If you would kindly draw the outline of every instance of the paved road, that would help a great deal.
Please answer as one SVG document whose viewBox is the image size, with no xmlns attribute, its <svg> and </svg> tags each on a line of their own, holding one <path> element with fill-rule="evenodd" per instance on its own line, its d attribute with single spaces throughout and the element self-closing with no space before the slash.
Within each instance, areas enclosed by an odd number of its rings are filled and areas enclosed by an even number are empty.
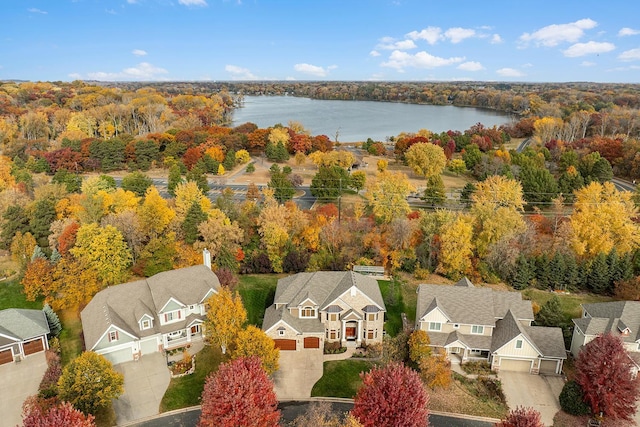
<svg viewBox="0 0 640 427">
<path fill-rule="evenodd" d="M 624 180 L 618 178 L 614 178 L 611 180 L 618 190 L 625 191 L 635 192 L 637 187 L 635 183 Z"/>
<path fill-rule="evenodd" d="M 161 416 L 157 418 L 135 424 L 127 424 L 127 427 L 196 427 L 200 414 L 200 409 L 194 409 L 186 412 Z M 437 414 L 431 414 L 429 418 L 430 426 L 435 427 L 491 427 L 495 425 L 491 422 L 472 420 Z M 282 418 L 281 425 L 285 425 L 294 420 L 297 416 L 305 413 L 311 402 L 283 402 L 278 405 L 282 413 Z M 345 413 L 349 411 L 354 406 L 350 403 L 334 403 L 332 405 L 335 411 Z"/>
</svg>

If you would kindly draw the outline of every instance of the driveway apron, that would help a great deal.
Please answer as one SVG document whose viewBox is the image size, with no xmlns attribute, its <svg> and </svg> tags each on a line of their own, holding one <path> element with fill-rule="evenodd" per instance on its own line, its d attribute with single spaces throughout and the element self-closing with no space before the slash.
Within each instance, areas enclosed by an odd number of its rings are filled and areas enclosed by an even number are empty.
<svg viewBox="0 0 640 427">
<path fill-rule="evenodd" d="M 18 363 L 14 362 L 0 365 L 0 412 L 2 415 L 1 425 L 11 426 L 22 425 L 22 405 L 27 397 L 38 393 L 39 385 L 47 368 L 46 358 L 44 351 L 28 356 Z"/>
<path fill-rule="evenodd" d="M 531 407 L 540 412 L 543 424 L 546 426 L 553 426 L 553 418 L 557 412 L 561 410 L 558 398 L 561 391 L 564 385 L 563 377 L 557 376 L 532 375 L 528 373 L 518 372 L 509 372 L 505 371 L 498 374 L 509 408 L 514 409 L 518 406 Z"/>
<path fill-rule="evenodd" d="M 297 351 L 280 351 L 279 370 L 274 373 L 273 378 L 275 391 L 279 400 L 290 400 L 310 397 L 312 386 L 323 376 L 323 354 L 322 349 L 302 349 Z"/>
</svg>

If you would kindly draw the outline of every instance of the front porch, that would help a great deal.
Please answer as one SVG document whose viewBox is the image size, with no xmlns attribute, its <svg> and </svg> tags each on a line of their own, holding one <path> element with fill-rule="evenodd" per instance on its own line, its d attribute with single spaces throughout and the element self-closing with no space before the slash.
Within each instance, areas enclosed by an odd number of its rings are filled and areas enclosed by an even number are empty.
<svg viewBox="0 0 640 427">
<path fill-rule="evenodd" d="M 451 362 L 453 364 L 462 364 L 471 361 L 488 361 L 490 354 L 489 350 L 472 349 L 462 346 L 447 346 L 443 348 L 446 352 L 447 357 Z"/>
<path fill-rule="evenodd" d="M 196 342 L 203 342 L 204 337 L 201 323 L 195 323 L 184 329 L 182 329 L 168 333 L 162 335 L 163 346 L 164 350 L 171 350 L 191 345 Z"/>
</svg>

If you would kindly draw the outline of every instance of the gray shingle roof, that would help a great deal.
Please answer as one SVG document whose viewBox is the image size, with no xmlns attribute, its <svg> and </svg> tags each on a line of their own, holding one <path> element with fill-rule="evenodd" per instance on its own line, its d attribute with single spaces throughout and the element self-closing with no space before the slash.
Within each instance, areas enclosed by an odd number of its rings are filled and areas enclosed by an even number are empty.
<svg viewBox="0 0 640 427">
<path fill-rule="evenodd" d="M 211 289 L 217 290 L 220 286 L 217 276 L 204 264 L 175 270 L 164 272 L 143 280 L 125 283 L 107 288 L 99 292 L 81 312 L 81 317 L 86 348 L 91 350 L 108 328 L 113 325 L 134 336 L 140 338 L 179 329 L 189 322 L 190 317 L 179 323 L 173 323 L 167 327 L 161 328 L 157 313 L 172 296 L 184 305 L 197 304 L 204 298 Z M 143 314 L 150 314 L 154 320 L 152 329 L 140 330 L 138 322 Z"/>
<path fill-rule="evenodd" d="M 50 332 L 46 316 L 42 310 L 9 308 L 11 309 L 0 310 L 0 333 L 19 340 L 24 340 L 48 334 Z"/>
<path fill-rule="evenodd" d="M 283 307 L 276 309 L 274 304 L 272 305 L 265 310 L 262 329 L 267 330 L 276 324 L 281 320 L 283 321 L 300 333 L 324 333 L 324 326 L 318 318 L 308 319 L 302 319 L 292 316 L 287 308 Z"/>
<path fill-rule="evenodd" d="M 483 288 L 463 286 L 437 285 L 422 284 L 418 287 L 417 318 L 421 318 L 436 306 L 448 316 L 451 322 L 456 323 L 494 326 L 497 319 L 503 318 L 508 310 L 512 310 L 518 319 L 533 320 L 533 312 L 529 301 L 523 301 L 520 293 L 516 292 L 496 291 L 489 288 Z"/>
<path fill-rule="evenodd" d="M 555 358 L 566 359 L 566 353 L 563 335 L 561 328 L 553 327 L 529 326 L 523 326 L 524 329 L 528 335 L 533 341 L 535 345 L 541 352 L 543 357 L 551 357 Z"/>
<path fill-rule="evenodd" d="M 536 347 L 537 347 L 534 341 L 527 334 L 523 326 L 515 317 L 512 311 L 508 310 L 504 318 L 496 322 L 496 326 L 493 332 L 493 337 L 491 347 L 491 351 L 493 352 L 497 350 L 519 335 L 523 335 Z"/>
<path fill-rule="evenodd" d="M 582 304 L 584 310 L 592 319 L 586 323 L 585 318 L 579 319 L 574 319 L 574 323 L 576 323 L 585 334 L 596 335 L 611 332 L 619 336 L 626 342 L 632 342 L 640 339 L 640 301 L 617 301 L 611 302 Z M 629 328 L 631 332 L 627 337 L 619 334 L 618 326 Z"/>
</svg>

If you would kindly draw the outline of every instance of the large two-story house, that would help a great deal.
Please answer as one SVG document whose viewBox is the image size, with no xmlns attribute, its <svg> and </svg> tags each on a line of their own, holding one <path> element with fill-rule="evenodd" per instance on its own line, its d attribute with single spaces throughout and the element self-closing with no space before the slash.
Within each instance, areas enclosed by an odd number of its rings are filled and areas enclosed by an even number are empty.
<svg viewBox="0 0 640 427">
<path fill-rule="evenodd" d="M 207 265 L 199 265 L 160 273 L 146 279 L 109 287 L 99 292 L 82 311 L 81 315 L 86 349 L 102 355 L 115 364 L 135 360 L 145 354 L 182 347 L 192 342 L 203 338 L 203 323 L 206 316 L 206 300 L 219 290 L 220 284 L 218 278 Z"/>
<path fill-rule="evenodd" d="M 633 373 L 637 374 L 640 370 L 640 301 L 617 301 L 597 303 L 582 304 L 582 317 L 578 319 L 573 319 L 574 327 L 571 346 L 571 353 L 576 358 L 583 347 L 599 335 L 610 333 L 620 338 L 634 365 Z"/>
<path fill-rule="evenodd" d="M 299 350 L 305 348 L 321 348 L 325 342 L 336 342 L 343 346 L 358 346 L 362 344 L 381 343 L 383 336 L 384 317 L 386 310 L 378 283 L 374 278 L 350 271 L 342 272 L 325 272 L 299 273 L 279 280 L 277 286 L 273 305 L 266 310 L 263 323 L 263 330 L 274 339 L 276 346 L 282 350 Z"/>
<path fill-rule="evenodd" d="M 490 288 L 476 287 L 466 277 L 452 286 L 424 284 L 419 286 L 417 306 L 416 329 L 422 329 L 428 333 L 432 347 L 445 352 L 452 363 L 462 363 L 472 360 L 489 361 L 494 371 L 504 370 L 528 372 L 534 374 L 560 374 L 566 355 L 562 331 L 558 328 L 530 326 L 534 318 L 531 302 L 523 300 L 519 292 L 496 291 Z"/>
</svg>

